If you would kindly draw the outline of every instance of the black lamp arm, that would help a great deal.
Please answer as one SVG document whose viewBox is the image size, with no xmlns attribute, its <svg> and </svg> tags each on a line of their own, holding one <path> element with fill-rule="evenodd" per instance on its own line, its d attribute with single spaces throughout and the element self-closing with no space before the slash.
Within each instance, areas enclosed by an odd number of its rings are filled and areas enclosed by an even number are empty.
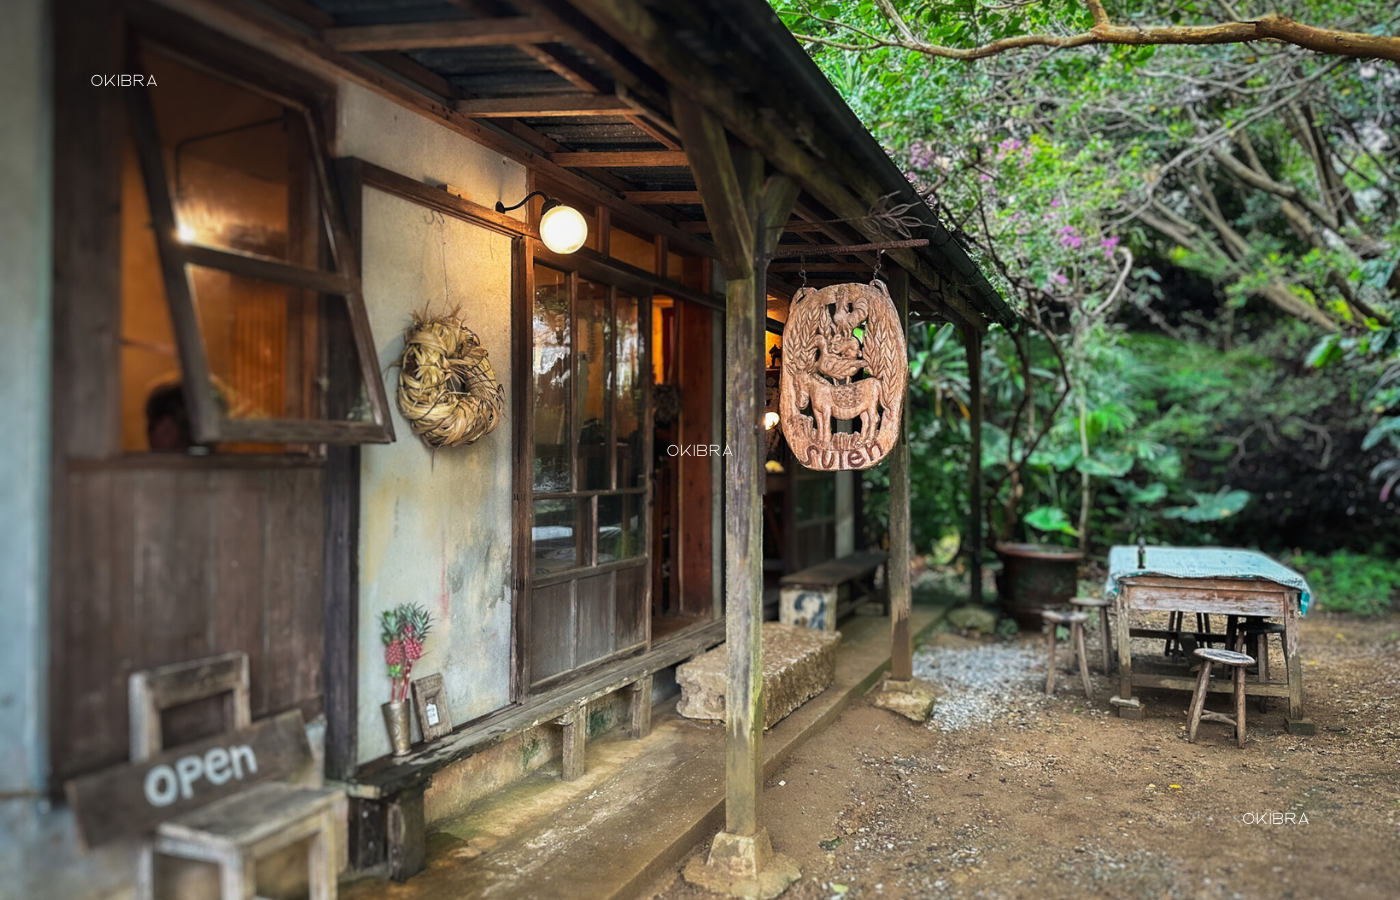
<svg viewBox="0 0 1400 900">
<path fill-rule="evenodd" d="M 500 213 L 512 211 L 525 205 L 531 199 L 536 196 L 544 198 L 546 202 L 546 209 L 552 203 L 557 204 L 559 201 L 554 201 L 545 193 L 541 191 L 533 191 L 515 205 L 507 207 L 499 200 L 495 205 L 495 210 Z"/>
</svg>

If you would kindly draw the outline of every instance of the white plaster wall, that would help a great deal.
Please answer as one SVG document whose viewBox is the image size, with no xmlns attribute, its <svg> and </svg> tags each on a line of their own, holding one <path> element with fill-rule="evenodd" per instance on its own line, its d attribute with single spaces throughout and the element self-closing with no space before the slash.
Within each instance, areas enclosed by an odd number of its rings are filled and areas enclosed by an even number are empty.
<svg viewBox="0 0 1400 900">
<path fill-rule="evenodd" d="M 475 143 L 461 135 L 356 84 L 345 83 L 340 87 L 337 130 L 334 155 L 358 157 L 417 180 L 435 184 L 451 184 L 472 201 L 490 207 L 499 200 L 512 206 L 526 194 L 526 168 Z M 512 214 L 523 220 L 523 209 Z"/>
<path fill-rule="evenodd" d="M 396 443 L 363 447 L 360 521 L 359 761 L 373 759 L 389 751 L 379 706 L 389 698 L 378 619 L 382 611 L 404 602 L 426 604 L 436 622 L 413 677 L 442 672 L 454 723 L 477 717 L 507 704 L 510 675 L 511 428 L 510 367 L 511 249 L 509 238 L 452 218 L 432 217 L 423 207 L 373 189 L 365 189 L 362 256 L 365 295 L 387 389 L 392 399 L 398 370 L 390 368 L 403 348 L 403 332 L 417 309 L 445 310 L 461 304 L 461 313 L 487 349 L 497 377 L 507 386 L 506 414 L 495 431 L 470 446 L 432 451 L 414 436 L 395 408 Z"/>
</svg>

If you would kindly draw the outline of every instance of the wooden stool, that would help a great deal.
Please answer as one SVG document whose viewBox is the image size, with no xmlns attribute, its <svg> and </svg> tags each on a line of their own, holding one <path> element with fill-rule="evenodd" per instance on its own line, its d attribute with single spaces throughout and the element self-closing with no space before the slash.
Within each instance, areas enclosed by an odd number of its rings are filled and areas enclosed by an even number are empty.
<svg viewBox="0 0 1400 900">
<path fill-rule="evenodd" d="M 1209 648 L 1198 648 L 1194 654 L 1202 660 L 1195 690 L 1190 707 L 1188 740 L 1193 743 L 1199 723 L 1203 720 L 1235 726 L 1238 747 L 1243 747 L 1245 739 L 1245 668 L 1254 663 L 1254 659 L 1245 654 L 1232 651 Z M 1212 665 L 1219 664 L 1233 668 L 1233 691 L 1235 711 L 1234 719 L 1221 714 L 1203 712 L 1204 703 L 1208 692 Z"/>
<path fill-rule="evenodd" d="M 302 841 L 307 841 L 309 900 L 336 900 L 338 860 L 336 818 L 345 793 L 340 789 L 310 788 L 270 780 L 161 822 L 154 834 L 143 839 L 138 860 L 136 895 L 139 900 L 150 900 L 154 895 L 155 856 L 159 854 L 218 865 L 221 900 L 255 900 L 256 861 Z M 161 710 L 224 694 L 230 729 L 246 728 L 250 723 L 249 661 L 246 653 L 239 652 L 132 673 L 129 680 L 132 762 L 143 762 L 163 749 Z M 314 764 L 308 753 L 306 763 Z"/>
<path fill-rule="evenodd" d="M 1283 624 L 1268 621 L 1258 617 L 1251 617 L 1236 629 L 1234 643 L 1229 648 L 1238 652 L 1243 652 L 1248 648 L 1253 648 L 1257 661 L 1258 683 L 1265 684 L 1270 683 L 1268 639 L 1270 635 L 1278 635 L 1286 660 L 1287 653 L 1286 642 L 1284 636 L 1285 628 Z M 1261 695 L 1257 700 L 1260 712 L 1267 712 L 1269 697 Z"/>
<path fill-rule="evenodd" d="M 1105 675 L 1110 674 L 1111 646 L 1110 631 L 1108 619 L 1108 610 L 1112 605 L 1111 601 L 1099 598 L 1081 597 L 1075 597 L 1069 602 L 1082 610 L 1096 609 L 1098 613 L 1101 636 L 1102 668 Z"/>
<path fill-rule="evenodd" d="M 1067 625 L 1071 629 L 1070 642 L 1071 652 L 1076 656 L 1087 699 L 1093 700 L 1092 686 L 1087 661 L 1083 627 L 1088 618 L 1087 614 L 1082 612 L 1064 612 L 1052 610 L 1043 610 L 1041 614 L 1044 621 L 1047 625 L 1047 639 L 1048 653 L 1046 695 L 1053 695 L 1056 669 L 1056 631 L 1058 625 Z"/>
</svg>

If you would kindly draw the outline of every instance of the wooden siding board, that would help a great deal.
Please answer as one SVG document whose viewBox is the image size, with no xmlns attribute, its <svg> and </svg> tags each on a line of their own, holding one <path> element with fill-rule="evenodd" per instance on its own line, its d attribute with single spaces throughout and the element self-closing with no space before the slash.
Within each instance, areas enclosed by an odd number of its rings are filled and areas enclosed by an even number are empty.
<svg viewBox="0 0 1400 900">
<path fill-rule="evenodd" d="M 530 634 L 530 678 L 533 684 L 568 670 L 572 665 L 574 623 L 571 582 L 544 587 L 535 587 L 531 590 L 529 600 Z"/>
<path fill-rule="evenodd" d="M 576 665 L 585 665 L 610 654 L 614 649 L 614 591 L 613 572 L 602 575 L 579 579 L 576 584 Z"/>
</svg>

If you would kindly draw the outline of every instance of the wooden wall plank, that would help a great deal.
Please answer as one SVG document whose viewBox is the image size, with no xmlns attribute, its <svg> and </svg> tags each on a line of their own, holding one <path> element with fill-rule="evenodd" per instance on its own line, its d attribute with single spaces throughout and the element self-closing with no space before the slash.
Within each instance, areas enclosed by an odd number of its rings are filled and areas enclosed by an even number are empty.
<svg viewBox="0 0 1400 900">
<path fill-rule="evenodd" d="M 576 584 L 576 619 L 575 624 L 576 646 L 574 666 L 582 666 L 608 655 L 614 651 L 614 633 L 615 613 L 613 572 L 601 575 L 579 579 Z"/>
<path fill-rule="evenodd" d="M 164 467 L 153 457 L 146 468 L 117 468 L 77 472 L 67 476 L 68 527 L 57 551 L 68 568 L 62 595 L 55 595 L 55 657 L 59 658 L 51 700 L 56 780 L 126 760 L 128 747 L 127 676 L 135 670 L 239 649 L 250 654 L 254 718 L 295 707 L 312 716 L 321 710 L 322 496 L 322 472 L 316 467 L 268 469 Z M 168 724 L 175 736 L 218 724 L 219 703 L 175 714 Z"/>
<path fill-rule="evenodd" d="M 567 582 L 547 587 L 535 587 L 530 591 L 529 602 L 530 633 L 529 638 L 530 679 L 533 684 L 572 668 L 572 653 L 574 629 L 571 584 Z"/>
<path fill-rule="evenodd" d="M 647 619 L 648 597 L 647 589 L 649 580 L 647 567 L 639 566 L 614 572 L 614 591 L 616 602 L 614 617 L 614 649 L 621 651 L 643 644 L 647 641 L 649 628 Z"/>
<path fill-rule="evenodd" d="M 672 564 L 680 569 L 680 611 L 682 615 L 708 617 L 713 603 L 715 575 L 712 558 L 713 468 L 717 463 L 717 457 L 684 456 L 677 458 L 679 485 L 679 507 L 675 520 L 679 528 L 678 557 Z M 682 400 L 678 442 L 683 446 L 720 444 L 713 430 L 714 409 L 713 372 L 711 365 L 714 315 L 710 310 L 679 301 L 675 307 L 677 315 L 677 368 Z"/>
</svg>

